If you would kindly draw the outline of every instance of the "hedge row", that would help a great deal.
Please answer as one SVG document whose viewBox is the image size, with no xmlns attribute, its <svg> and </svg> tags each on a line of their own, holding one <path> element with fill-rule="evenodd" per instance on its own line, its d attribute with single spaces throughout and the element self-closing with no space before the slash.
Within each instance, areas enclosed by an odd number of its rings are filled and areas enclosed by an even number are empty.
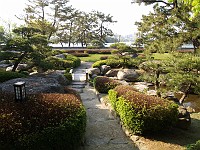
<svg viewBox="0 0 200 150">
<path fill-rule="evenodd" d="M 78 57 L 89 57 L 89 54 L 87 53 L 71 53 L 71 55 Z"/>
<path fill-rule="evenodd" d="M 144 134 L 148 133 L 157 132 L 161 130 L 169 128 L 176 124 L 178 117 L 178 105 L 173 102 L 171 102 L 167 100 L 161 99 L 157 97 L 151 96 L 146 95 L 142 93 L 136 92 L 135 89 L 128 86 L 121 85 L 116 87 L 116 88 L 109 91 L 109 98 L 111 105 L 116 112 L 119 116 L 125 127 L 126 127 L 131 130 L 134 134 Z"/>
<path fill-rule="evenodd" d="M 96 76 L 98 77 L 94 78 L 93 83 L 96 90 L 100 93 L 108 93 L 109 90 L 114 88 L 119 85 L 121 84 L 115 80 L 112 79 L 108 77 L 102 76 Z"/>
<path fill-rule="evenodd" d="M 76 50 L 70 49 L 72 50 L 62 50 L 63 53 L 67 53 L 66 52 L 70 54 L 75 53 L 81 53 L 96 54 L 111 54 L 111 51 L 114 49 L 88 49 L 80 50 Z"/>
<path fill-rule="evenodd" d="M 5 149 L 25 150 L 29 149 L 34 150 L 40 149 L 57 150 L 62 150 L 66 149 L 66 148 L 70 150 L 75 149 L 79 146 L 82 141 L 85 130 L 86 124 L 86 112 L 80 100 L 78 95 L 70 94 L 74 92 L 71 92 L 67 94 L 50 94 L 28 95 L 26 102 L 16 103 L 14 100 L 14 96 L 10 94 L 0 93 L 1 100 L 0 103 L 0 149 L 4 150 Z"/>
</svg>

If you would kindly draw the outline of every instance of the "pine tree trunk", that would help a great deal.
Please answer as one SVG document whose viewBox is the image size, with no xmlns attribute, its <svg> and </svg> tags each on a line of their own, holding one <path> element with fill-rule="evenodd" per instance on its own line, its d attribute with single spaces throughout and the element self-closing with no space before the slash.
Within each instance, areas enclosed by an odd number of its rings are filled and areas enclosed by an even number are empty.
<svg viewBox="0 0 200 150">
<path fill-rule="evenodd" d="M 182 104 L 183 104 L 184 101 L 187 97 L 189 93 L 189 91 L 191 87 L 191 82 L 186 89 L 182 96 L 179 100 L 179 103 Z"/>
<path fill-rule="evenodd" d="M 12 69 L 12 72 L 15 72 L 18 66 L 24 57 L 26 56 L 27 52 L 25 52 L 22 54 L 21 55 L 16 61 Z"/>
</svg>

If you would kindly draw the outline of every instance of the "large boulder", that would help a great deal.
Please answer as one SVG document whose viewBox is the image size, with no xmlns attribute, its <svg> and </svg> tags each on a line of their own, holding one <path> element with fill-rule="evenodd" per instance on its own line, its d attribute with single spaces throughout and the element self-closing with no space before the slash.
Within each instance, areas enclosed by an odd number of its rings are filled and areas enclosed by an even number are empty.
<svg viewBox="0 0 200 150">
<path fill-rule="evenodd" d="M 190 114 L 184 106 L 179 106 L 178 111 L 179 111 L 178 118 L 177 127 L 183 129 L 188 129 L 191 124 L 191 119 Z"/>
<path fill-rule="evenodd" d="M 64 54 L 59 54 L 54 56 L 55 58 L 64 59 L 67 57 L 65 56 L 69 53 L 62 53 Z"/>
<path fill-rule="evenodd" d="M 50 72 L 47 74 L 42 75 L 46 78 L 52 78 L 57 80 L 59 84 L 63 85 L 64 86 L 71 84 L 70 83 L 70 81 L 66 79 L 65 75 L 64 77 L 64 72 L 62 71 L 57 70 L 57 71 Z"/>
<path fill-rule="evenodd" d="M 19 78 L 10 80 L 0 84 L 0 90 L 4 92 L 13 93 L 14 91 L 13 84 L 17 82 L 25 82 L 26 92 L 28 94 L 46 93 L 64 93 L 64 89 L 62 85 L 59 84 L 57 80 L 52 78 L 35 77 L 31 77 L 29 78 Z"/>
<path fill-rule="evenodd" d="M 133 87 L 139 91 L 139 92 L 143 92 L 148 90 L 149 89 L 148 84 L 149 83 L 143 82 L 135 82 L 133 86 Z"/>
<path fill-rule="evenodd" d="M 98 68 L 89 68 L 88 70 L 88 74 L 91 76 L 95 74 L 98 75 L 102 74 L 101 73 L 100 69 Z"/>
<path fill-rule="evenodd" d="M 111 71 L 111 67 L 107 65 L 102 65 L 101 67 L 100 65 L 100 70 L 102 75 L 105 75 L 110 69 Z"/>
<path fill-rule="evenodd" d="M 106 72 L 105 76 L 110 77 L 117 77 L 118 71 L 120 71 L 116 69 L 112 69 L 110 70 L 107 72 Z"/>
<path fill-rule="evenodd" d="M 122 69 L 121 71 L 120 69 L 117 75 L 118 80 L 124 80 L 130 82 L 138 81 L 137 80 L 139 76 L 139 74 L 133 69 Z"/>
<path fill-rule="evenodd" d="M 17 70 L 18 71 L 24 69 L 26 69 L 27 65 L 28 64 L 18 64 L 16 71 Z M 6 71 L 12 71 L 12 70 L 14 66 L 14 65 L 11 66 L 6 68 Z"/>
</svg>

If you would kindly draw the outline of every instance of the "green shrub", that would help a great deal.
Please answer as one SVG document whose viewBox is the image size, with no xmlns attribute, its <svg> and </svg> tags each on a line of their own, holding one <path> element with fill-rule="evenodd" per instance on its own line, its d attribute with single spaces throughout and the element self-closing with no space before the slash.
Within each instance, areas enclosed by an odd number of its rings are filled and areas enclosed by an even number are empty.
<svg viewBox="0 0 200 150">
<path fill-rule="evenodd" d="M 113 44 L 112 45 L 111 43 L 110 48 L 114 48 L 117 49 L 121 46 L 126 46 L 126 44 L 124 43 L 115 43 Z"/>
<path fill-rule="evenodd" d="M 111 59 L 107 59 L 106 62 L 107 60 L 106 65 L 107 65 L 111 67 L 112 68 L 117 68 L 121 67 L 120 63 L 121 65 L 121 61 L 119 59 L 113 58 Z"/>
<path fill-rule="evenodd" d="M 1 105 L 0 106 L 1 111 L 0 114 L 0 119 L 1 123 L 0 128 L 0 149 L 9 149 L 24 150 L 28 149 L 35 150 L 39 149 L 58 150 L 65 150 L 66 148 L 70 150 L 75 149 L 79 146 L 82 141 L 85 130 L 86 124 L 86 112 L 78 96 L 73 94 L 49 94 L 27 95 L 27 101 L 22 103 L 18 103 L 14 102 L 14 96 L 10 94 L 0 93 L 0 97 L 5 101 L 0 100 Z"/>
<path fill-rule="evenodd" d="M 81 62 L 82 61 L 78 58 L 72 55 L 68 54 L 65 59 L 58 58 L 52 57 L 47 58 L 47 60 L 45 60 L 49 63 L 46 63 L 47 67 L 49 67 L 49 69 L 65 70 L 67 68 L 71 68 L 71 67 L 75 68 L 79 66 L 80 66 Z"/>
<path fill-rule="evenodd" d="M 97 76 L 99 77 L 96 77 L 93 81 L 94 86 L 97 91 L 101 93 L 108 93 L 109 90 L 114 88 L 118 85 L 120 85 L 120 83 L 115 80 L 112 79 L 107 77 L 101 76 Z"/>
<path fill-rule="evenodd" d="M 125 126 L 133 132 L 133 133 L 140 134 L 150 133 L 157 132 L 163 129 L 166 129 L 175 125 L 178 118 L 178 105 L 173 102 L 171 102 L 167 100 L 161 99 L 157 97 L 151 96 L 146 95 L 142 93 L 136 92 L 134 88 L 125 86 L 123 85 L 119 85 L 121 86 L 118 86 L 114 89 L 109 91 L 109 96 L 110 102 L 112 106 L 116 111 Z"/>
<path fill-rule="evenodd" d="M 67 80 L 71 82 L 72 80 L 72 74 L 67 72 L 65 72 L 64 75 L 65 76 Z"/>
<path fill-rule="evenodd" d="M 73 61 L 73 66 L 71 66 L 75 68 L 79 66 L 80 66 L 81 62 L 81 60 L 75 56 L 71 55 L 67 54 L 69 55 L 66 55 L 66 60 L 69 61 Z"/>
<path fill-rule="evenodd" d="M 106 65 L 107 61 L 108 60 L 101 60 L 99 61 L 95 61 L 97 62 L 93 63 L 92 67 L 95 68 L 100 68 L 101 65 Z"/>
<path fill-rule="evenodd" d="M 200 140 L 198 140 L 195 144 L 191 144 L 187 146 L 187 150 L 200 150 Z"/>
<path fill-rule="evenodd" d="M 11 72 L 0 70 L 0 83 L 3 82 L 16 78 L 23 78 L 28 76 L 22 73 L 15 72 Z"/>
</svg>

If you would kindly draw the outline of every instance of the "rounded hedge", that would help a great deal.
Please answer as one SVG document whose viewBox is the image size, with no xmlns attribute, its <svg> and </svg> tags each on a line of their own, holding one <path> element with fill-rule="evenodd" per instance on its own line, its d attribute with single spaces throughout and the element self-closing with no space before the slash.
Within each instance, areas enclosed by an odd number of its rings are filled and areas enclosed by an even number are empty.
<svg viewBox="0 0 200 150">
<path fill-rule="evenodd" d="M 79 146 L 82 141 L 85 130 L 86 124 L 86 112 L 80 100 L 78 95 L 72 94 L 71 93 L 65 94 L 48 94 L 28 95 L 27 101 L 16 103 L 12 94 L 0 93 L 1 98 L 0 113 L 0 119 L 1 123 L 0 128 L 0 149 L 6 149 L 25 150 L 29 149 L 34 150 L 40 149 L 57 150 L 65 150 L 66 148 L 70 150 L 75 149 Z"/>
<path fill-rule="evenodd" d="M 169 128 L 175 125 L 177 121 L 178 117 L 178 105 L 173 102 L 156 97 L 152 96 L 149 96 L 135 91 L 134 88 L 121 85 L 116 87 L 116 88 L 109 91 L 109 98 L 111 105 L 120 117 L 125 127 L 126 127 L 136 134 L 141 134 L 157 132 L 161 130 Z"/>
<path fill-rule="evenodd" d="M 108 93 L 109 90 L 112 89 L 121 84 L 120 82 L 119 84 L 119 82 L 108 77 L 100 76 L 96 76 L 98 77 L 94 78 L 93 83 L 96 90 L 100 93 Z"/>
</svg>

